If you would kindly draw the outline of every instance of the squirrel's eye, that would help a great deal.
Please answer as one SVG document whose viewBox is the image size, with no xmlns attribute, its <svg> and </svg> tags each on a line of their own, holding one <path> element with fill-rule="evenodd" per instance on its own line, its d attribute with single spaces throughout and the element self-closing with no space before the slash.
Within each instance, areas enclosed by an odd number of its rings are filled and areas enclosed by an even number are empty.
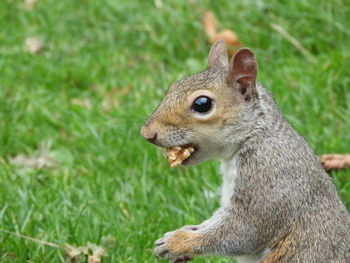
<svg viewBox="0 0 350 263">
<path fill-rule="evenodd" d="M 212 108 L 212 99 L 208 98 L 210 97 L 203 96 L 199 96 L 201 97 L 196 98 L 193 103 L 192 106 L 192 110 L 199 113 L 205 113 L 209 112 Z"/>
</svg>

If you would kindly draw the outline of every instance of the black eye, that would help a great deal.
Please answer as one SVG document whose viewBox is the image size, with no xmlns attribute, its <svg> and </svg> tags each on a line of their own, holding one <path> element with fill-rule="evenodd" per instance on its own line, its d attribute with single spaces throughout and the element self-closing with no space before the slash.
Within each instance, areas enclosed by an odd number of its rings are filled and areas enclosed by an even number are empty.
<svg viewBox="0 0 350 263">
<path fill-rule="evenodd" d="M 192 110 L 199 113 L 205 113 L 209 112 L 212 108 L 212 99 L 209 98 L 205 96 L 201 96 L 197 98 L 196 98 L 193 103 L 192 106 Z"/>
</svg>

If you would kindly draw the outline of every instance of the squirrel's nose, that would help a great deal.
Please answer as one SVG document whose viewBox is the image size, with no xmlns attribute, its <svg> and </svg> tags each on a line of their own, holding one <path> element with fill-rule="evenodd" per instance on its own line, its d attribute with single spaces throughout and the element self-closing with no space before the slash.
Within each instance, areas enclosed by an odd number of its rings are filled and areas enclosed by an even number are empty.
<svg viewBox="0 0 350 263">
<path fill-rule="evenodd" d="M 148 141 L 152 143 L 155 143 L 155 141 L 157 138 L 157 133 L 149 127 L 145 126 L 143 126 L 141 130 L 141 135 Z"/>
</svg>

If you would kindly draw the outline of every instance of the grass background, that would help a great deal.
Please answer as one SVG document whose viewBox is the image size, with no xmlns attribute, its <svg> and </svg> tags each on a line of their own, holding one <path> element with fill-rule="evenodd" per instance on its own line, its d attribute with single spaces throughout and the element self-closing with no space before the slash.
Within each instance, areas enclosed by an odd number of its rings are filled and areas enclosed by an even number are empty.
<svg viewBox="0 0 350 263">
<path fill-rule="evenodd" d="M 255 51 L 260 67 L 258 79 L 270 89 L 290 122 L 308 141 L 318 154 L 335 152 L 344 153 L 350 151 L 350 53 L 349 49 L 350 25 L 350 1 L 333 0 L 269 1 L 258 0 L 234 1 L 204 1 L 198 0 L 182 1 L 40 0 L 33 10 L 25 10 L 22 1 L 2 0 L 0 6 L 0 228 L 59 244 L 69 243 L 82 247 L 89 242 L 100 244 L 105 237 L 115 237 L 115 243 L 111 242 L 108 256 L 104 258 L 104 262 L 155 262 L 152 243 L 166 232 L 188 224 L 195 224 L 207 218 L 218 206 L 217 190 L 220 184 L 216 161 L 181 169 L 170 169 L 159 151 L 140 137 L 139 131 L 143 121 L 156 107 L 170 83 L 184 76 L 205 69 L 208 52 L 210 48 L 200 21 L 204 11 L 208 9 L 214 12 L 224 28 L 233 29 L 244 44 Z M 65 260 L 63 251 L 0 232 L 0 262 L 61 262 Z M 39 169 L 11 165 L 10 159 L 20 154 L 35 156 L 44 144 L 59 166 Z M 350 189 L 349 170 L 330 173 L 348 210 L 350 207 Z M 280 25 L 294 37 L 310 52 L 316 63 L 311 62 L 271 27 L 271 22 Z M 42 52 L 36 55 L 28 53 L 24 47 L 25 38 L 34 36 L 42 38 L 44 45 Z M 193 262 L 228 262 L 232 260 L 211 257 L 197 259 Z"/>
</svg>

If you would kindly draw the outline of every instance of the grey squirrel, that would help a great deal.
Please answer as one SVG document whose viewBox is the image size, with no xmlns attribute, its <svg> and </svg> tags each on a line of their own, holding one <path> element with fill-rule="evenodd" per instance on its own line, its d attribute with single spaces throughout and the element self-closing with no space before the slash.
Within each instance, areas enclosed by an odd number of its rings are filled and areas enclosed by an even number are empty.
<svg viewBox="0 0 350 263">
<path fill-rule="evenodd" d="M 208 219 L 199 225 L 187 226 L 165 234 L 163 238 L 156 241 L 155 255 L 173 262 L 186 262 L 194 256 L 207 255 L 218 255 L 232 257 L 237 257 L 238 262 L 285 263 L 337 262 L 342 263 L 350 263 L 350 216 L 342 203 L 330 178 L 320 164 L 315 154 L 308 144 L 291 126 L 284 118 L 268 90 L 256 82 L 257 64 L 253 52 L 246 48 L 238 50 L 229 63 L 225 41 L 219 40 L 211 48 L 208 59 L 208 68 L 204 71 L 177 81 L 170 87 L 161 103 L 141 129 L 141 134 L 150 142 L 165 149 L 169 152 L 176 148 L 178 152 L 187 148 L 192 150 L 178 161 L 184 165 L 192 165 L 213 158 L 220 159 L 223 178 L 220 208 Z"/>
</svg>

